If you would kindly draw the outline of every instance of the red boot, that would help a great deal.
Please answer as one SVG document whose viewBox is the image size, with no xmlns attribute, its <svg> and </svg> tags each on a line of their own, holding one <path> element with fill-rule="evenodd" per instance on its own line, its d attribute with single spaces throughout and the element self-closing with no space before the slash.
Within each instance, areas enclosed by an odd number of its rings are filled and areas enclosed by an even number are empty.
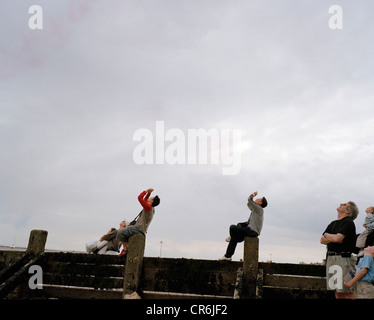
<svg viewBox="0 0 374 320">
<path fill-rule="evenodd" d="M 127 249 L 123 249 L 119 255 L 117 256 L 120 257 L 125 256 L 128 252 L 128 250 Z"/>
</svg>

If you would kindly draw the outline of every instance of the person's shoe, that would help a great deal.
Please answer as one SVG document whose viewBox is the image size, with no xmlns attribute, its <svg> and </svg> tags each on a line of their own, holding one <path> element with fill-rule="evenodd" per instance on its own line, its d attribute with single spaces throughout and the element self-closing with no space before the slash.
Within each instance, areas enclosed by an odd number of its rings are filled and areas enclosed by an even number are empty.
<svg viewBox="0 0 374 320">
<path fill-rule="evenodd" d="M 231 261 L 232 259 L 233 258 L 229 258 L 224 255 L 223 257 L 218 260 L 221 261 Z"/>
<path fill-rule="evenodd" d="M 125 256 L 128 252 L 128 250 L 127 249 L 123 249 L 119 255 L 117 256 L 120 257 Z"/>
<path fill-rule="evenodd" d="M 226 242 L 230 242 L 231 238 L 231 236 L 225 239 Z"/>
</svg>

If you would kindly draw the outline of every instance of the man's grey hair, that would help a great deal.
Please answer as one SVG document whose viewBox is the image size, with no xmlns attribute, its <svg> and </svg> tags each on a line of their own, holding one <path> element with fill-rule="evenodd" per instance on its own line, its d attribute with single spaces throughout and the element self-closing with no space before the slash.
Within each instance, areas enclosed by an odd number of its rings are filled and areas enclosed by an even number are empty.
<svg viewBox="0 0 374 320">
<path fill-rule="evenodd" d="M 347 206 L 347 210 L 351 211 L 350 212 L 350 214 L 348 216 L 353 220 L 355 220 L 357 218 L 359 211 L 357 206 L 354 202 L 350 201 L 348 202 L 349 206 Z"/>
</svg>

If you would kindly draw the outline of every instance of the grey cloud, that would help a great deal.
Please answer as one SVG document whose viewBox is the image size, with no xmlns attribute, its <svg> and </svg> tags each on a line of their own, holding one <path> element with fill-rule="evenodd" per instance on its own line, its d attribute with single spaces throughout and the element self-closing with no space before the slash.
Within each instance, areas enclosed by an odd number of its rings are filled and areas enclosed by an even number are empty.
<svg viewBox="0 0 374 320">
<path fill-rule="evenodd" d="M 250 215 L 245 203 L 249 194 L 257 190 L 269 199 L 261 242 L 270 247 L 281 238 L 286 247 L 299 244 L 304 230 L 312 252 L 325 249 L 318 243 L 318 237 L 328 223 L 335 218 L 337 204 L 350 199 L 358 202 L 362 213 L 371 200 L 373 142 L 372 81 L 372 33 L 370 13 L 373 5 L 367 1 L 356 3 L 341 1 L 344 11 L 344 30 L 328 30 L 328 4 L 322 1 L 309 2 L 207 1 L 196 3 L 185 1 L 138 1 L 88 2 L 82 1 L 40 2 L 45 14 L 45 30 L 32 32 L 26 28 L 28 1 L 21 5 L 6 0 L 1 6 L 8 14 L 0 20 L 13 32 L 7 33 L 1 28 L 1 58 L 0 142 L 2 147 L 0 177 L 2 232 L 0 243 L 10 243 L 15 232 L 27 234 L 29 228 L 39 226 L 50 230 L 49 246 L 77 250 L 96 233 L 100 235 L 126 217 L 130 220 L 139 210 L 137 195 L 145 188 L 154 187 L 162 201 L 148 235 L 150 247 L 157 248 L 161 238 L 189 243 L 222 241 L 223 254 L 229 224 L 246 219 Z M 229 128 L 243 130 L 242 171 L 236 176 L 222 176 L 221 165 L 136 165 L 133 160 L 133 134 L 137 129 L 146 128 L 153 132 L 157 120 L 165 121 L 165 129 L 177 128 L 185 132 L 189 129 Z M 26 213 L 25 227 L 18 223 Z"/>
</svg>

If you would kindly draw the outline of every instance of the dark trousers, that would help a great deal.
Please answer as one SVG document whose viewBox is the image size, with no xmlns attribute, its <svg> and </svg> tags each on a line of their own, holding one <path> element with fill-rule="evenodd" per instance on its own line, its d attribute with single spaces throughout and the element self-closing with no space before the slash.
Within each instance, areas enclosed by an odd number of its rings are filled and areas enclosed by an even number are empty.
<svg viewBox="0 0 374 320">
<path fill-rule="evenodd" d="M 231 225 L 229 231 L 231 238 L 230 242 L 229 242 L 225 256 L 228 258 L 231 258 L 235 251 L 237 244 L 238 243 L 244 241 L 244 238 L 248 236 L 251 237 L 257 237 L 258 233 L 254 231 L 249 227 L 243 227 L 235 225 Z"/>
</svg>

